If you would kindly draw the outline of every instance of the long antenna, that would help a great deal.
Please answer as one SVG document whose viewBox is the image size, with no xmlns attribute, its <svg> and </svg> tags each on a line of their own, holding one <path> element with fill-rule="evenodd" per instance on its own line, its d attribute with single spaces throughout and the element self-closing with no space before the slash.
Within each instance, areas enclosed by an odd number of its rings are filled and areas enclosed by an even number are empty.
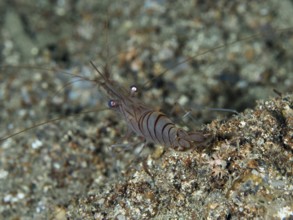
<svg viewBox="0 0 293 220">
<path fill-rule="evenodd" d="M 0 143 L 8 139 L 16 136 L 20 134 L 34 129 L 38 127 L 43 126 L 47 124 L 59 121 L 67 118 L 74 117 L 89 113 L 94 112 L 100 111 L 109 110 L 109 108 L 103 108 L 101 109 L 97 109 L 93 110 L 85 111 L 79 113 L 73 114 L 69 116 L 64 116 L 60 117 L 45 121 L 35 124 L 33 126 L 26 128 L 14 133 L 0 138 Z"/>
<path fill-rule="evenodd" d="M 242 42 L 249 41 L 249 40 L 261 37 L 263 33 L 261 32 L 258 33 L 244 37 L 240 39 L 233 41 L 229 43 L 225 43 L 216 47 L 204 51 L 181 61 L 166 69 L 163 72 L 147 81 L 144 85 L 143 83 L 143 88 L 144 88 L 155 79 L 160 77 L 164 75 L 164 74 L 182 64 L 187 63 L 197 57 L 202 56 L 209 53 L 223 48 L 227 46 L 230 46 L 237 43 Z M 293 30 L 292 26 L 288 28 L 285 28 L 277 30 L 276 32 L 282 32 L 290 30 Z"/>
</svg>

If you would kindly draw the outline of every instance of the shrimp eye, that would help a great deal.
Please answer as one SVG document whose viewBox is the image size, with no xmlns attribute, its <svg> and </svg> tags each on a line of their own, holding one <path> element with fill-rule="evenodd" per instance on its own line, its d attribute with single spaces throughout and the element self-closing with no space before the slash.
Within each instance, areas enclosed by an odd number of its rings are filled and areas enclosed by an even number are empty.
<svg viewBox="0 0 293 220">
<path fill-rule="evenodd" d="M 118 106 L 118 103 L 114 100 L 109 100 L 108 103 L 109 108 L 114 108 Z"/>
<path fill-rule="evenodd" d="M 133 86 L 130 86 L 130 94 L 133 95 L 138 91 L 138 89 L 135 85 L 131 85 Z"/>
</svg>

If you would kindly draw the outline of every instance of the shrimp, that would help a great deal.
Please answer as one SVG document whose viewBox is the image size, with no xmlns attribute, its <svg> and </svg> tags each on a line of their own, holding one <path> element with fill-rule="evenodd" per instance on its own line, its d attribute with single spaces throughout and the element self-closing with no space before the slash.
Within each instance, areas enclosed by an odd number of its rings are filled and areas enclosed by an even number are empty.
<svg viewBox="0 0 293 220">
<path fill-rule="evenodd" d="M 188 132 L 178 127 L 163 113 L 159 111 L 155 111 L 136 97 L 137 90 L 137 86 L 130 86 L 130 92 L 113 80 L 108 78 L 96 67 L 91 60 L 91 64 L 101 77 L 102 81 L 98 80 L 97 82 L 107 93 L 111 98 L 108 103 L 108 106 L 112 109 L 116 110 L 124 119 L 130 129 L 139 136 L 143 137 L 148 142 L 162 145 L 166 147 L 170 147 L 178 151 L 188 150 L 194 145 L 201 145 L 206 143 L 211 136 L 210 134 L 205 134 L 202 132 Z"/>
<path fill-rule="evenodd" d="M 90 81 L 95 83 L 104 89 L 110 98 L 108 102 L 108 107 L 119 113 L 125 121 L 130 131 L 145 139 L 146 143 L 152 143 L 161 145 L 166 147 L 170 147 L 178 151 L 182 151 L 190 149 L 194 145 L 203 145 L 211 138 L 210 134 L 196 131 L 188 132 L 179 127 L 162 112 L 154 110 L 146 104 L 136 97 L 137 91 L 138 90 L 136 86 L 131 86 L 129 91 L 118 83 L 109 77 L 110 75 L 106 65 L 104 74 L 97 68 L 91 60 L 90 63 L 100 76 L 98 79 L 89 79 L 83 76 L 74 76 L 81 80 Z M 30 127 L 2 138 L 0 140 L 3 141 L 27 131 L 43 125 L 64 119 L 64 117 L 60 117 L 36 124 Z M 73 75 L 65 72 L 64 74 Z M 82 112 L 87 113 L 92 111 Z M 104 108 L 99 110 L 105 110 Z"/>
<path fill-rule="evenodd" d="M 75 75 L 70 73 L 62 72 L 72 77 L 78 77 L 77 81 L 81 80 L 93 82 L 102 87 L 110 97 L 108 104 L 108 107 L 118 112 L 125 121 L 130 131 L 145 139 L 146 142 L 162 145 L 166 147 L 170 147 L 176 150 L 181 151 L 187 150 L 195 145 L 199 146 L 204 145 L 211 139 L 211 134 L 198 131 L 187 132 L 183 129 L 178 127 L 172 120 L 167 117 L 167 115 L 159 111 L 153 109 L 136 97 L 137 91 L 137 86 L 132 86 L 129 91 L 117 82 L 110 78 L 110 75 L 106 67 L 104 74 L 96 67 L 92 61 L 90 63 L 100 76 L 100 78 L 95 80 L 79 75 Z M 160 77 L 171 69 L 188 62 L 197 57 L 225 47 L 227 45 L 221 45 L 190 57 L 161 72 L 157 77 Z M 66 117 L 59 117 L 61 118 L 56 118 L 42 122 L 7 136 L 0 138 L 0 142 L 40 126 L 64 119 Z M 239 40 L 230 43 L 230 45 L 243 41 L 248 41 L 259 36 L 259 34 L 255 34 Z M 145 86 L 156 78 L 153 78 L 143 85 Z M 290 28 L 286 28 L 280 31 L 292 30 Z M 36 67 L 34 69 L 39 69 L 44 70 L 44 69 Z M 93 112 L 91 111 L 87 111 L 83 113 Z M 100 109 L 101 111 L 106 109 Z"/>
</svg>

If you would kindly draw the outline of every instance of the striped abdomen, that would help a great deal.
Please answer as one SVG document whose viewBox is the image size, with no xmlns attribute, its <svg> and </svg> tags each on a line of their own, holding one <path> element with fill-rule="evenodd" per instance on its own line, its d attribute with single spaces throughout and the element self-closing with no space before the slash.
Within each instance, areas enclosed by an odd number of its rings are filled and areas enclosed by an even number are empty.
<svg viewBox="0 0 293 220">
<path fill-rule="evenodd" d="M 162 145 L 167 147 L 171 147 L 177 150 L 186 150 L 190 148 L 193 142 L 202 143 L 207 139 L 202 132 L 193 132 L 189 133 L 182 129 L 177 127 L 166 115 L 161 112 L 149 110 L 144 112 L 135 120 L 129 120 L 132 130 L 138 134 L 146 139 L 146 141 L 151 142 Z"/>
</svg>

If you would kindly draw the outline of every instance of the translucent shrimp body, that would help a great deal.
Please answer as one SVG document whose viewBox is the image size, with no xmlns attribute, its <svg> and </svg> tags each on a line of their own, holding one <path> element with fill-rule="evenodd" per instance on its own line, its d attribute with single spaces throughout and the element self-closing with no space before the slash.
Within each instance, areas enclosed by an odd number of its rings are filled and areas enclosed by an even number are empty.
<svg viewBox="0 0 293 220">
<path fill-rule="evenodd" d="M 137 90 L 136 86 L 132 86 L 129 91 L 122 87 L 116 82 L 110 79 L 104 74 L 96 68 L 96 67 L 91 61 L 91 63 L 102 79 L 97 82 L 107 93 L 110 96 L 109 107 L 120 113 L 126 122 L 131 131 L 144 138 L 148 142 L 162 145 L 166 147 L 170 147 L 179 151 L 187 150 L 196 145 L 203 145 L 211 136 L 202 132 L 188 132 L 178 127 L 162 112 L 153 110 L 135 96 Z"/>
</svg>

